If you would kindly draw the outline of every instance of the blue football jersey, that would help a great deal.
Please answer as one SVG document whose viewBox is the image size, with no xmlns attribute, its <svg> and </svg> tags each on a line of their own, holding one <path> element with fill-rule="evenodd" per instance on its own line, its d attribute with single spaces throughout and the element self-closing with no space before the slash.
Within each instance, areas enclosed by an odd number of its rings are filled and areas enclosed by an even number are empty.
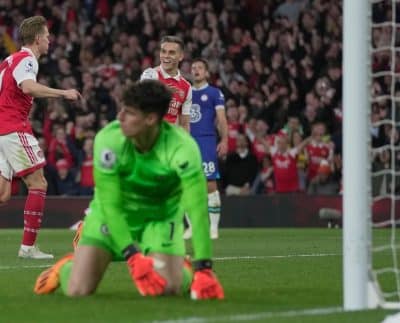
<svg viewBox="0 0 400 323">
<path fill-rule="evenodd" d="M 205 86 L 199 89 L 192 87 L 192 102 L 190 120 L 191 124 L 190 125 L 191 134 L 195 137 L 200 136 L 216 136 L 216 130 L 215 126 L 216 112 L 217 109 L 224 108 L 225 102 L 224 96 L 222 92 L 217 88 L 206 84 Z"/>
</svg>

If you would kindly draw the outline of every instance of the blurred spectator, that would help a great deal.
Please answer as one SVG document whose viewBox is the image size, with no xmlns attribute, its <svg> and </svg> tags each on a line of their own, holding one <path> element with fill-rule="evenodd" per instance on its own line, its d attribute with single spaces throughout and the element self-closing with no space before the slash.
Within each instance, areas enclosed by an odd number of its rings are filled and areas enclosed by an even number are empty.
<svg viewBox="0 0 400 323">
<path fill-rule="evenodd" d="M 293 130 L 291 131 L 290 142 L 290 146 L 291 148 L 295 147 L 299 147 L 298 149 L 297 164 L 297 169 L 299 181 L 299 190 L 303 192 L 306 191 L 307 184 L 306 180 L 307 162 L 307 157 L 303 147 L 301 146 L 300 146 L 303 140 L 303 136 L 302 136 L 300 131 L 298 130 Z"/>
<path fill-rule="evenodd" d="M 317 170 L 317 174 L 312 180 L 309 186 L 308 190 L 308 194 L 331 195 L 337 194 L 339 191 L 339 187 L 338 183 L 333 180 L 331 176 L 332 172 L 329 162 L 325 160 L 321 160 L 320 164 Z"/>
<path fill-rule="evenodd" d="M 221 168 L 224 189 L 227 195 L 246 195 L 250 194 L 250 189 L 257 174 L 258 168 L 258 163 L 256 158 L 249 149 L 249 145 L 248 140 L 245 135 L 241 134 L 237 135 L 236 151 L 229 154 Z"/>
<path fill-rule="evenodd" d="M 55 167 L 57 162 L 59 159 L 64 159 L 68 163 L 68 167 L 73 167 L 73 157 L 71 152 L 67 144 L 67 134 L 66 136 L 64 125 L 58 125 L 55 130 L 55 137 L 51 139 L 48 150 L 48 155 L 47 159 L 49 164 Z"/>
<path fill-rule="evenodd" d="M 84 138 L 82 149 L 79 152 L 77 167 L 78 171 L 77 175 L 76 180 L 79 184 L 79 195 L 92 195 L 93 193 L 94 182 L 93 175 L 93 138 Z"/>
<path fill-rule="evenodd" d="M 324 138 L 326 134 L 326 127 L 324 123 L 320 122 L 317 122 L 312 125 L 311 135 L 311 139 L 305 148 L 306 156 L 307 154 L 308 166 L 307 179 L 309 184 L 317 174 L 318 169 L 322 160 L 327 160 L 331 165 L 333 157 L 333 144 L 330 140 L 326 143 L 326 138 Z"/>
<path fill-rule="evenodd" d="M 251 191 L 255 194 L 269 194 L 275 192 L 274 176 L 273 171 L 273 166 L 271 158 L 269 155 L 265 155 L 262 162 L 262 166 L 260 171 L 258 175 L 253 184 Z"/>
<path fill-rule="evenodd" d="M 228 125 L 228 153 L 237 151 L 236 150 L 237 140 L 239 133 L 243 132 L 243 127 L 239 119 L 239 111 L 235 101 L 232 99 L 228 99 L 226 102 L 226 113 Z"/>
<path fill-rule="evenodd" d="M 73 171 L 70 167 L 69 162 L 65 159 L 59 159 L 56 163 L 56 168 L 57 172 L 56 177 L 56 187 L 58 195 L 66 195 L 68 196 L 77 195 L 79 190 L 78 184 L 76 183 L 75 178 Z"/>
<path fill-rule="evenodd" d="M 289 138 L 285 135 L 279 135 L 276 140 L 277 141 L 276 146 L 269 147 L 268 151 L 271 155 L 275 182 L 275 191 L 278 193 L 283 193 L 300 192 L 300 185 L 297 166 L 297 161 L 299 153 L 309 141 L 309 138 L 303 141 L 295 147 L 290 148 L 289 143 Z"/>
</svg>

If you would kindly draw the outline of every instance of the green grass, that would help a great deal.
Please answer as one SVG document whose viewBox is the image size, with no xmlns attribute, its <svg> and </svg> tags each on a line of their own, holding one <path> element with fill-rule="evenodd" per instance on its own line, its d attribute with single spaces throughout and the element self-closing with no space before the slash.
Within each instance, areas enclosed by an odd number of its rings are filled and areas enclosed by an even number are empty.
<svg viewBox="0 0 400 323">
<path fill-rule="evenodd" d="M 220 239 L 215 242 L 214 253 L 216 258 L 214 267 L 225 289 L 226 299 L 220 302 L 216 301 L 195 302 L 183 297 L 142 298 L 136 291 L 131 281 L 125 263 L 113 263 L 109 268 L 95 295 L 83 298 L 66 298 L 59 290 L 52 295 L 38 296 L 31 293 L 36 276 L 44 269 L 38 267 L 52 264 L 48 261 L 38 261 L 18 259 L 16 255 L 20 240 L 21 230 L 2 229 L 0 233 L 0 322 L 14 323 L 19 322 L 135 322 L 171 321 L 180 322 L 227 322 L 231 321 L 252 322 L 323 322 L 358 323 L 381 322 L 390 311 L 376 310 L 345 313 L 340 310 L 342 303 L 342 247 L 340 230 L 316 229 L 229 229 L 221 230 Z M 71 249 L 72 232 L 65 230 L 42 230 L 39 242 L 42 249 L 55 254 L 57 259 Z M 322 309 L 328 309 L 328 313 L 317 313 Z M 377 235 L 386 235 L 383 231 Z"/>
</svg>

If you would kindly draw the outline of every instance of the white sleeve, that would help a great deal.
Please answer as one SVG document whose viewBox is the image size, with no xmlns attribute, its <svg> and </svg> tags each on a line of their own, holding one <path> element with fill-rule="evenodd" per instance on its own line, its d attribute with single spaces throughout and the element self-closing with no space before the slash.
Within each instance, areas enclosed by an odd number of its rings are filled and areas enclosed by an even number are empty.
<svg viewBox="0 0 400 323">
<path fill-rule="evenodd" d="M 23 58 L 15 67 L 12 73 L 13 76 L 18 86 L 25 80 L 31 79 L 30 80 L 36 81 L 36 77 L 38 72 L 38 63 L 33 57 L 29 56 L 24 58 Z"/>
<path fill-rule="evenodd" d="M 151 68 L 146 68 L 148 69 L 144 70 L 140 77 L 140 81 L 148 79 L 154 80 L 158 80 L 158 74 L 156 70 L 157 69 Z"/>
<path fill-rule="evenodd" d="M 185 100 L 182 106 L 182 115 L 190 115 L 190 112 L 192 104 L 192 89 L 190 86 Z"/>
<path fill-rule="evenodd" d="M 277 153 L 277 147 L 275 146 L 271 146 L 270 149 L 270 155 L 273 156 Z"/>
</svg>

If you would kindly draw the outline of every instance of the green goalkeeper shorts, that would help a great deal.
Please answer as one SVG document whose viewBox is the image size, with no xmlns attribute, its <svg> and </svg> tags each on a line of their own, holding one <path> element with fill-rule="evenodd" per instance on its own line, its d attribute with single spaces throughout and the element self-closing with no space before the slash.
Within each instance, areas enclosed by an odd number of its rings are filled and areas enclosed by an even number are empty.
<svg viewBox="0 0 400 323">
<path fill-rule="evenodd" d="M 138 243 L 140 249 L 144 254 L 157 253 L 180 256 L 185 256 L 185 246 L 183 237 L 184 226 L 182 216 L 164 221 L 153 221 L 145 223 L 142 227 L 130 228 L 131 234 L 133 241 Z M 122 251 L 118 249 L 110 235 L 107 225 L 103 222 L 101 218 L 92 213 L 85 217 L 82 232 L 81 238 L 78 245 L 83 246 L 95 246 L 104 249 L 112 254 L 113 260 L 123 260 Z"/>
</svg>

